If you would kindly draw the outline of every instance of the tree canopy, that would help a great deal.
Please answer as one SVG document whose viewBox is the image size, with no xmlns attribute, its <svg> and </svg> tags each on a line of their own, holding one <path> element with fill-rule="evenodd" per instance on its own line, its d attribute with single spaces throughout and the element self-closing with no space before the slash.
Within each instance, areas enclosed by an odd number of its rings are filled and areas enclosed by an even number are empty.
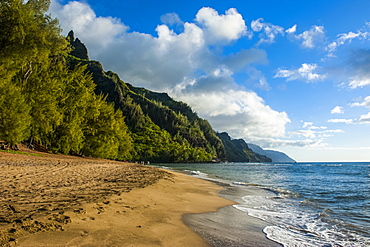
<svg viewBox="0 0 370 247">
<path fill-rule="evenodd" d="M 0 139 L 12 145 L 25 141 L 41 145 L 52 151 L 68 154 L 72 153 L 105 158 L 126 159 L 131 157 L 132 143 L 121 111 L 115 110 L 113 105 L 106 102 L 104 96 L 96 95 L 94 91 L 95 87 L 92 78 L 86 71 L 86 66 L 79 64 L 71 67 L 69 54 L 72 50 L 66 38 L 62 36 L 57 21 L 46 14 L 50 2 L 45 0 L 31 0 L 26 2 L 19 0 L 7 0 L 0 3 L 0 71 Z"/>
</svg>

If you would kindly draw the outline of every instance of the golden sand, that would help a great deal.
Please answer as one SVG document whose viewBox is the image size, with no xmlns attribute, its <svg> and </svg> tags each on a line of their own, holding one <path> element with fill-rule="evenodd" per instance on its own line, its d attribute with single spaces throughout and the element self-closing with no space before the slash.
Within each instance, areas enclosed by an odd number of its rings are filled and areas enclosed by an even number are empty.
<svg viewBox="0 0 370 247">
<path fill-rule="evenodd" d="M 0 152 L 0 244 L 6 246 L 142 246 L 207 246 L 206 242 L 183 223 L 182 216 L 188 213 L 198 213 L 215 211 L 219 208 L 235 203 L 217 196 L 217 191 L 222 188 L 210 182 L 148 166 L 113 161 L 46 154 L 41 157 Z"/>
</svg>

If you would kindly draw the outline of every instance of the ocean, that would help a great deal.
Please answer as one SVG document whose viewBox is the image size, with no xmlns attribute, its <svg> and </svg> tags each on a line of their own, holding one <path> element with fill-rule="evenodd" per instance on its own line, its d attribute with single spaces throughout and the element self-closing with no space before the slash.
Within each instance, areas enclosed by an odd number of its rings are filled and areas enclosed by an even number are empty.
<svg viewBox="0 0 370 247">
<path fill-rule="evenodd" d="M 263 229 L 266 237 L 287 247 L 314 246 L 332 247 L 347 246 L 370 246 L 370 162 L 356 163 L 345 162 L 335 163 L 317 163 L 231 163 L 209 164 L 163 164 L 163 166 L 176 170 L 189 171 L 193 176 L 227 183 L 233 186 L 243 186 L 257 188 L 271 192 L 270 196 L 248 195 L 242 196 L 242 203 L 233 206 L 234 208 L 251 216 L 263 220 L 268 226 Z"/>
</svg>

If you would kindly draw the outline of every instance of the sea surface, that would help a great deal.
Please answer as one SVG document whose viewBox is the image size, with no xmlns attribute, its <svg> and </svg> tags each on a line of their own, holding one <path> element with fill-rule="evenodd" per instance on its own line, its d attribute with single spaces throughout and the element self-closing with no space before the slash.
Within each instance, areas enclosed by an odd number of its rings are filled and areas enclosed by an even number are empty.
<svg viewBox="0 0 370 247">
<path fill-rule="evenodd" d="M 370 162 L 356 163 L 343 162 L 337 163 L 325 163 L 230 163 L 212 164 L 163 164 L 163 166 L 176 170 L 187 171 L 197 177 L 229 183 L 234 186 L 251 186 L 272 192 L 270 196 L 254 196 L 246 195 L 242 197 L 243 203 L 233 206 L 237 209 L 251 216 L 261 219 L 269 225 L 263 229 L 266 237 L 287 247 L 314 246 L 334 247 L 345 246 L 370 246 Z"/>
</svg>

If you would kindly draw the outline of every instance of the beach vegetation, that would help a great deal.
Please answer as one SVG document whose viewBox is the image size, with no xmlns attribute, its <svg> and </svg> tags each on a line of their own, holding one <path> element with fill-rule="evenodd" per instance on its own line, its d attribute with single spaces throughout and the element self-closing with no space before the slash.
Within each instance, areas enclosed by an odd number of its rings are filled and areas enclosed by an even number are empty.
<svg viewBox="0 0 370 247">
<path fill-rule="evenodd" d="M 0 148 L 0 152 L 10 153 L 15 154 L 19 154 L 33 156 L 41 157 L 45 156 L 43 154 L 35 153 L 26 152 L 13 150 L 1 150 Z"/>
</svg>

